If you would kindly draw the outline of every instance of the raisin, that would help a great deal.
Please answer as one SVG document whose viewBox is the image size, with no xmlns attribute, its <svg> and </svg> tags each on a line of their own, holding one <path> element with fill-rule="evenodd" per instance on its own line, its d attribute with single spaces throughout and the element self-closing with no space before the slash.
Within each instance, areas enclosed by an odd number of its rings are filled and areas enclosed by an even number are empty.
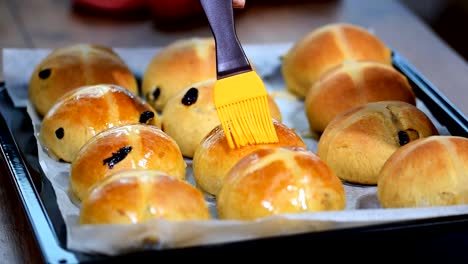
<svg viewBox="0 0 468 264">
<path fill-rule="evenodd" d="M 183 104 L 188 106 L 193 104 L 196 103 L 196 102 L 198 98 L 198 89 L 193 87 L 189 89 L 184 96 L 181 101 L 182 103 Z"/>
<path fill-rule="evenodd" d="M 51 74 L 51 69 L 48 68 L 46 69 L 41 70 L 38 74 L 39 78 L 43 79 L 47 79 Z"/>
<path fill-rule="evenodd" d="M 410 142 L 410 138 L 407 132 L 405 131 L 399 131 L 398 133 L 398 137 L 400 146 L 402 146 Z"/>
<path fill-rule="evenodd" d="M 119 149 L 116 153 L 112 153 L 112 156 L 103 160 L 103 165 L 108 165 L 109 169 L 113 169 L 114 165 L 118 163 L 124 159 L 132 149 L 132 147 L 130 146 L 126 146 Z"/>
<path fill-rule="evenodd" d="M 161 93 L 160 87 L 156 87 L 155 91 L 154 89 L 152 96 L 153 94 L 153 100 L 156 101 L 159 97 Z"/>
<path fill-rule="evenodd" d="M 155 115 L 154 112 L 150 111 L 146 111 L 144 112 L 140 115 L 139 122 L 142 123 L 146 124 L 148 120 L 153 119 Z"/>
<path fill-rule="evenodd" d="M 59 128 L 55 131 L 55 134 L 58 139 L 62 139 L 64 136 L 64 129 L 61 127 Z"/>
</svg>

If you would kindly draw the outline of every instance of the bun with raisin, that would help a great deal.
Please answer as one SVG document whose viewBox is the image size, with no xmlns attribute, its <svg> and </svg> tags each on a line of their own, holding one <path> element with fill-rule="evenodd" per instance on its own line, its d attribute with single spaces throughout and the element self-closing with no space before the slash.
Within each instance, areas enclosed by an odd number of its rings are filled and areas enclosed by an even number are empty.
<svg viewBox="0 0 468 264">
<path fill-rule="evenodd" d="M 170 99 L 164 108 L 161 121 L 163 130 L 175 140 L 179 145 L 184 156 L 192 158 L 196 148 L 207 134 L 217 126 L 221 124 L 217 114 L 213 99 L 214 79 L 209 80 L 193 84 L 191 87 L 185 89 Z M 270 110 L 272 117 L 278 121 L 281 121 L 281 114 L 279 108 L 271 97 L 268 95 Z"/>
<path fill-rule="evenodd" d="M 61 97 L 57 103 L 51 108 L 43 119 L 39 134 L 39 138 L 42 144 L 53 157 L 70 163 L 75 157 L 81 147 L 92 137 L 98 133 L 109 128 L 126 124 L 139 123 L 154 125 L 160 127 L 159 117 L 153 108 L 146 102 L 126 89 L 115 85 L 92 85 L 78 88 Z"/>
<path fill-rule="evenodd" d="M 209 79 L 216 78 L 216 68 L 215 45 L 213 38 L 191 38 L 178 40 L 161 49 L 151 60 L 146 69 L 143 77 L 142 86 L 142 90 L 143 94 L 156 110 L 162 111 L 168 100 L 179 92 L 194 83 Z"/>
<path fill-rule="evenodd" d="M 82 147 L 71 164 L 70 175 L 70 188 L 73 194 L 80 200 L 84 197 L 91 187 L 99 181 L 116 172 L 121 170 L 132 169 L 149 169 L 162 171 L 179 179 L 185 180 L 186 164 L 176 142 L 161 130 L 154 126 L 142 124 L 129 124 L 107 129 L 96 135 L 86 142 Z"/>
<path fill-rule="evenodd" d="M 84 44 L 76 44 L 56 49 L 45 57 L 35 68 L 30 78 L 29 85 L 29 98 L 35 108 L 40 115 L 44 116 L 47 112 L 61 96 L 74 89 L 83 86 L 102 84 L 114 84 L 127 89 L 138 96 L 138 85 L 135 77 L 124 61 L 110 48 L 98 45 Z"/>
<path fill-rule="evenodd" d="M 334 172 L 341 179 L 352 183 L 377 185 L 379 172 L 386 161 L 398 148 L 414 140 L 439 134 L 432 122 L 420 109 L 409 103 L 398 101 L 383 101 L 370 103 L 352 109 L 342 113 L 332 120 L 321 136 L 318 143 L 318 155 Z"/>
</svg>

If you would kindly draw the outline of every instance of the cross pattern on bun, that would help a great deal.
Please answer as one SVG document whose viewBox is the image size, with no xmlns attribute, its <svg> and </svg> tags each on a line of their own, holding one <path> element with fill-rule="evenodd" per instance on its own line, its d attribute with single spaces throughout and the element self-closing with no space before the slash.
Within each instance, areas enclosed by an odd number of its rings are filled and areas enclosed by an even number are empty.
<svg viewBox="0 0 468 264">
<path fill-rule="evenodd" d="M 29 98 L 33 105 L 41 116 L 44 116 L 47 112 L 61 96 L 74 89 L 83 86 L 101 84 L 114 84 L 125 88 L 135 94 L 138 94 L 138 85 L 135 77 L 126 64 L 117 53 L 110 48 L 98 45 L 84 44 L 77 44 L 55 49 L 42 60 L 35 68 L 30 78 L 29 85 Z"/>
<path fill-rule="evenodd" d="M 368 61 L 346 61 L 322 75 L 318 82 L 308 91 L 305 101 L 305 109 L 308 119 L 311 131 L 321 133 L 333 118 L 338 114 L 354 107 L 363 105 L 370 102 L 387 101 L 401 101 L 416 105 L 416 100 L 413 90 L 406 77 L 401 73 L 391 66 L 383 63 Z"/>
<path fill-rule="evenodd" d="M 431 120 L 419 109 L 414 105 L 399 101 L 384 101 L 371 103 L 354 108 L 338 115 L 327 127 L 319 139 L 317 154 L 334 172 L 341 179 L 352 183 L 377 185 L 379 171 L 388 158 L 400 147 L 414 140 L 439 134 Z"/>
<path fill-rule="evenodd" d="M 464 204 L 468 204 L 468 138 L 453 136 L 433 136 L 414 141 L 400 148 L 387 160 L 379 174 L 378 189 L 378 198 L 383 208 L 415 207 L 446 206 Z"/>
<path fill-rule="evenodd" d="M 213 94 L 215 79 L 211 79 L 203 82 L 196 83 L 178 93 L 170 99 L 163 110 L 161 122 L 163 130 L 175 140 L 180 147 L 182 152 L 185 157 L 192 158 L 197 147 L 206 135 L 216 127 L 221 124 L 217 114 L 213 99 Z M 268 96 L 268 100 L 271 114 L 274 119 L 281 122 L 281 114 L 279 108 L 271 96 Z"/>
<path fill-rule="evenodd" d="M 129 91 L 122 87 L 114 85 L 92 85 L 78 88 L 63 96 L 50 110 L 43 119 L 39 136 L 41 142 L 51 156 L 66 162 L 71 162 L 75 157 L 81 147 L 92 137 L 102 131 L 115 126 L 135 123 L 139 123 L 160 126 L 159 117 L 153 108 L 145 101 Z"/>
<path fill-rule="evenodd" d="M 287 213 L 314 212 L 340 210 L 345 208 L 346 201 L 344 187 L 341 181 L 325 163 L 313 153 L 302 148 L 271 147 L 254 151 L 239 161 L 229 172 L 217 198 L 218 206 L 218 216 L 222 219 L 254 220 L 258 218 Z"/>
<path fill-rule="evenodd" d="M 218 126 L 209 133 L 198 146 L 195 152 L 193 160 L 193 174 L 198 187 L 210 194 L 217 195 L 223 184 L 224 179 L 229 170 L 242 158 L 255 150 L 262 148 L 276 146 L 289 146 L 306 148 L 305 144 L 300 136 L 296 134 L 294 130 L 281 123 L 274 120 L 274 126 L 280 142 L 272 144 L 264 144 L 248 145 L 244 147 L 235 149 L 230 148 L 223 130 L 221 126 Z"/>
<path fill-rule="evenodd" d="M 295 43 L 283 58 L 282 69 L 282 74 L 288 90 L 301 97 L 305 97 L 308 91 L 322 75 L 327 71 L 346 60 L 368 60 L 391 64 L 391 50 L 375 35 L 363 27 L 356 25 L 344 23 L 335 23 L 326 25 L 316 29 L 306 35 Z"/>
<path fill-rule="evenodd" d="M 144 222 L 153 219 L 162 219 L 173 221 L 206 220 L 210 219 L 209 211 L 203 195 L 200 191 L 188 183 L 180 180 L 166 173 L 153 170 L 124 170 L 114 174 L 95 185 L 83 201 L 80 208 L 79 223 L 83 225 L 92 224 L 132 224 Z"/>
<path fill-rule="evenodd" d="M 93 137 L 84 144 L 71 164 L 70 175 L 70 188 L 75 197 L 81 200 L 86 194 L 92 186 L 102 179 L 120 170 L 133 169 L 149 169 L 162 171 L 179 179 L 184 180 L 186 171 L 186 164 L 176 142 L 160 129 L 156 126 L 141 124 L 130 124 L 116 127 L 105 130 Z"/>
</svg>

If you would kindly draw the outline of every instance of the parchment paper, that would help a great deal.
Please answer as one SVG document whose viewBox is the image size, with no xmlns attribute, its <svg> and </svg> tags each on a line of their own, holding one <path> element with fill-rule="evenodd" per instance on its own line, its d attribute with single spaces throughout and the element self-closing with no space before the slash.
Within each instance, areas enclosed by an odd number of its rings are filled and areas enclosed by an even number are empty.
<svg viewBox="0 0 468 264">
<path fill-rule="evenodd" d="M 69 249 L 83 252 L 116 255 L 126 252 L 150 249 L 163 249 L 229 242 L 295 233 L 310 232 L 391 222 L 404 220 L 419 219 L 462 214 L 468 213 L 468 205 L 422 208 L 382 209 L 377 199 L 375 186 L 363 186 L 344 183 L 347 203 L 345 211 L 277 215 L 254 221 L 236 221 L 220 220 L 216 218 L 216 203 L 213 197 L 206 195 L 206 200 L 214 219 L 207 221 L 172 222 L 163 220 L 154 220 L 139 224 L 125 225 L 92 225 L 82 226 L 78 225 L 79 205 L 74 204 L 68 194 L 70 164 L 57 161 L 49 157 L 38 141 L 38 157 L 42 168 L 52 184 L 57 196 L 57 202 L 67 227 L 67 245 Z M 295 129 L 304 140 L 310 150 L 316 153 L 317 141 L 308 131 L 308 124 L 304 111 L 303 102 L 285 91 L 280 69 L 280 58 L 287 51 L 291 43 L 270 45 L 245 45 L 245 50 L 270 93 L 275 99 L 281 110 L 284 124 Z M 42 122 L 27 99 L 27 86 L 30 76 L 35 66 L 51 51 L 45 49 L 4 49 L 4 74 L 8 91 L 16 107 L 25 107 L 32 120 L 36 137 Z M 115 48 L 116 52 L 124 59 L 139 79 L 143 74 L 146 66 L 159 49 L 155 48 Z M 447 129 L 439 124 L 422 102 L 418 100 L 416 105 L 431 118 L 441 134 L 449 135 Z M 187 178 L 190 183 L 195 184 L 192 173 L 191 160 L 187 159 Z"/>
</svg>

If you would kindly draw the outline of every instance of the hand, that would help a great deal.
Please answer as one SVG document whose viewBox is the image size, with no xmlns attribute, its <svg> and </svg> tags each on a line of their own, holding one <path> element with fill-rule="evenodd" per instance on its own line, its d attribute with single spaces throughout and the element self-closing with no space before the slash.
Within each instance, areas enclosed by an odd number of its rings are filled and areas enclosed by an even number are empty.
<svg viewBox="0 0 468 264">
<path fill-rule="evenodd" d="M 245 4 L 245 0 L 233 0 L 233 8 L 244 8 Z"/>
</svg>

